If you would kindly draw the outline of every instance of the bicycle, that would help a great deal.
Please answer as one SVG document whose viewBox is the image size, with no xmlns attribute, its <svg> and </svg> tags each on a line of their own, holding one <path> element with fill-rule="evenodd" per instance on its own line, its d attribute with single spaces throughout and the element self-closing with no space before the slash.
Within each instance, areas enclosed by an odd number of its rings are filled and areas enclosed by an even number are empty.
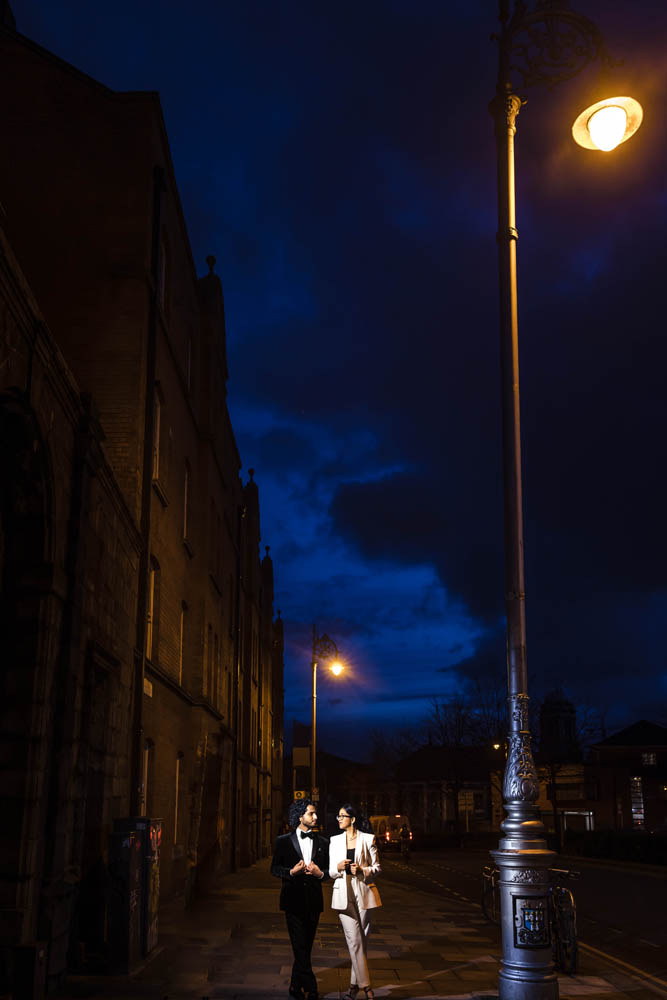
<svg viewBox="0 0 667 1000">
<path fill-rule="evenodd" d="M 556 967 L 570 976 L 576 973 L 578 961 L 578 950 L 576 916 L 576 905 L 572 891 L 567 887 L 553 882 L 554 875 L 560 879 L 577 879 L 581 873 L 566 869 L 552 868 L 550 872 L 552 876 L 552 883 L 548 894 L 553 957 Z M 482 884 L 481 907 L 485 917 L 494 924 L 500 924 L 499 869 L 494 865 L 485 865 L 482 870 Z"/>
<path fill-rule="evenodd" d="M 577 969 L 578 959 L 578 948 L 576 914 L 576 905 L 572 891 L 567 887 L 552 883 L 550 897 L 552 905 L 552 929 L 553 933 L 552 944 L 554 951 L 554 960 L 557 967 L 567 974 L 574 975 Z M 563 879 L 577 879 L 581 873 L 570 870 L 551 868 L 551 873 Z"/>
<path fill-rule="evenodd" d="M 499 869 L 494 865 L 484 865 L 482 871 L 482 888 L 481 905 L 484 916 L 492 923 L 498 925 L 500 922 L 500 916 L 498 884 Z"/>
</svg>

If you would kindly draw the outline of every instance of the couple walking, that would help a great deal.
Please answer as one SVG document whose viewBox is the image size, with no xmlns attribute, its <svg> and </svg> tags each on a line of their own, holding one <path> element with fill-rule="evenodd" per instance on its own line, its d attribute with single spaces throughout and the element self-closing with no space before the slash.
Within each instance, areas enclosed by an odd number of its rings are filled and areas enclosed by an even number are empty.
<svg viewBox="0 0 667 1000">
<path fill-rule="evenodd" d="M 374 878 L 381 870 L 374 836 L 371 832 L 360 828 L 368 825 L 349 802 L 339 809 L 337 817 L 340 833 L 329 840 L 315 831 L 317 820 L 316 807 L 310 799 L 294 801 L 290 809 L 289 824 L 295 832 L 278 837 L 271 868 L 272 874 L 283 879 L 279 907 L 284 911 L 294 957 L 289 995 L 302 1000 L 318 1000 L 317 984 L 311 965 L 311 951 L 323 903 L 321 883 L 329 878 L 334 881 L 331 905 L 338 912 L 351 960 L 351 984 L 345 1000 L 373 998 L 366 956 L 372 909 L 382 905 Z"/>
</svg>

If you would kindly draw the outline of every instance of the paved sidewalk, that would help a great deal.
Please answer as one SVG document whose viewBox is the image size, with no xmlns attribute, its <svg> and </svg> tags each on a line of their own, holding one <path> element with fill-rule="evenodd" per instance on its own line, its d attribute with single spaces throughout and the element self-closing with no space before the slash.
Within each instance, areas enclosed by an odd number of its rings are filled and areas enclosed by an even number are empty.
<svg viewBox="0 0 667 1000">
<path fill-rule="evenodd" d="M 209 998 L 274 1000 L 286 998 L 292 959 L 283 916 L 278 909 L 279 883 L 270 876 L 268 859 L 248 869 L 222 877 L 217 888 L 186 912 L 178 902 L 161 910 L 160 944 L 143 967 L 129 977 L 74 977 L 61 997 L 70 1000 L 96 997 L 102 1000 L 131 1000 L 137 998 L 172 1000 Z M 376 997 L 394 1000 L 463 1000 L 496 996 L 500 933 L 486 922 L 478 908 L 468 903 L 397 885 L 387 878 L 380 883 L 384 906 L 377 912 L 370 940 L 369 963 Z M 639 1000 L 657 995 L 639 978 L 614 969 L 598 957 L 583 954 L 581 974 L 576 977 L 561 977 L 560 998 L 585 998 L 605 1000 Z M 337 916 L 329 908 L 330 889 L 312 953 L 322 999 L 338 1000 L 349 984 L 349 958 Z"/>
</svg>

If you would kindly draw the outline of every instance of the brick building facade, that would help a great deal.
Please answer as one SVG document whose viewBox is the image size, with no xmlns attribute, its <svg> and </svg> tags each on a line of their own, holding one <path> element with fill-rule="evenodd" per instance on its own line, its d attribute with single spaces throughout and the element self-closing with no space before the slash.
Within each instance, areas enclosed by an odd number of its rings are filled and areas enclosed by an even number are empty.
<svg viewBox="0 0 667 1000">
<path fill-rule="evenodd" d="M 7 13 L 0 31 L 0 77 L 11 98 L 0 111 L 5 151 L 0 164 L 0 195 L 7 238 L 2 306 L 2 468 L 13 470 L 3 487 L 3 603 L 16 643 L 3 671 L 8 716 L 6 758 L 22 762 L 11 779 L 14 825 L 3 847 L 3 871 L 16 870 L 19 881 L 7 879 L 0 941 L 5 957 L 44 939 L 49 978 L 57 982 L 67 964 L 104 950 L 104 875 L 112 821 L 138 813 L 162 818 L 161 895 L 191 894 L 199 880 L 267 854 L 282 816 L 282 623 L 273 617 L 273 570 L 268 550 L 260 562 L 259 492 L 252 476 L 245 486 L 226 401 L 227 368 L 223 293 L 212 257 L 202 278 L 196 274 L 157 94 L 113 92 L 15 32 Z M 16 622 L 30 623 L 18 636 Z"/>
</svg>

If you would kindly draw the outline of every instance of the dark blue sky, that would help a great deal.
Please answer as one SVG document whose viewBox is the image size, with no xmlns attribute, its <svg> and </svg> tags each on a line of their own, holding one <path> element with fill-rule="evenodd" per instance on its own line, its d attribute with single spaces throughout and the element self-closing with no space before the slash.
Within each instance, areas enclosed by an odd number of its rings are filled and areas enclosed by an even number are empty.
<svg viewBox="0 0 667 1000">
<path fill-rule="evenodd" d="M 364 755 L 368 729 L 416 726 L 434 695 L 447 697 L 478 676 L 503 675 L 504 658 L 494 140 L 487 105 L 494 92 L 496 8 L 492 0 L 370 0 L 328 5 L 276 0 L 117 0 L 112 5 L 78 0 L 13 0 L 18 30 L 114 89 L 160 91 L 182 201 L 200 274 L 207 253 L 215 253 L 225 290 L 230 364 L 230 406 L 245 470 L 254 466 L 261 492 L 263 540 L 273 548 L 279 606 L 286 624 L 286 719 L 309 720 L 311 622 L 334 637 L 351 667 L 340 680 L 321 678 L 320 735 L 323 746 L 351 757 Z M 528 91 L 517 134 L 520 327 L 530 676 L 534 697 L 561 683 L 576 699 L 605 710 L 610 728 L 643 716 L 667 724 L 666 329 L 665 317 L 667 190 L 666 154 L 667 10 L 663 2 L 581 2 L 580 9 L 599 21 L 614 56 L 625 60 L 608 86 L 631 93 L 644 105 L 645 121 L 637 136 L 609 155 L 580 150 L 568 134 L 572 120 L 588 102 L 591 72 L 557 89 Z"/>
</svg>

